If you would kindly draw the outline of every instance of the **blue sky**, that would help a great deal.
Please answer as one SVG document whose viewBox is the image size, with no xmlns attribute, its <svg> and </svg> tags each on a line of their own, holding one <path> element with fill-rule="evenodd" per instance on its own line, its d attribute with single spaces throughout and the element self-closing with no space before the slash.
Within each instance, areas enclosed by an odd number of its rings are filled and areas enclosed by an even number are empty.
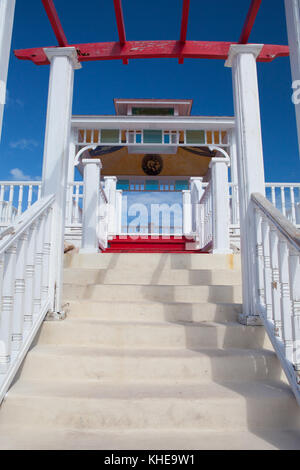
<svg viewBox="0 0 300 470">
<path fill-rule="evenodd" d="M 75 82 L 73 114 L 114 114 L 113 97 L 133 98 L 192 98 L 194 102 L 192 113 L 202 115 L 233 115 L 231 70 L 224 68 L 224 61 L 200 60 L 186 60 L 184 65 L 178 65 L 177 60 L 135 60 L 124 66 L 121 61 L 96 62 L 83 64 L 82 70 L 75 72 Z M 38 67 L 29 62 L 18 61 L 12 53 L 8 81 L 8 97 L 4 120 L 2 140 L 0 145 L 1 159 L 1 180 L 24 177 L 35 179 L 41 178 L 43 145 L 48 87 L 49 66 Z M 300 162 L 298 152 L 294 107 L 291 101 L 291 78 L 288 58 L 280 58 L 269 64 L 258 64 L 266 181 L 300 182 Z M 112 0 L 101 1 L 97 0 L 54 0 L 69 42 L 89 42 L 118 40 Z M 250 0 L 215 0 L 209 1 L 191 0 L 191 8 L 187 39 L 202 40 L 238 40 Z M 149 1 L 123 0 L 124 13 L 128 40 L 175 39 L 179 37 L 182 0 L 155 0 Z M 12 49 L 56 45 L 56 41 L 40 0 L 17 0 Z M 264 0 L 250 40 L 257 43 L 287 44 L 287 39 L 283 0 Z"/>
</svg>

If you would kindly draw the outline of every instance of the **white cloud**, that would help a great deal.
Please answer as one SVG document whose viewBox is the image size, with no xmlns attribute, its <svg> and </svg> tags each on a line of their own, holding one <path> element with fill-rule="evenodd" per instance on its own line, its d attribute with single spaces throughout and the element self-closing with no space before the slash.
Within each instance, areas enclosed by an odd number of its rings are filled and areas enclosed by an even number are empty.
<svg viewBox="0 0 300 470">
<path fill-rule="evenodd" d="M 25 150 L 33 150 L 31 149 L 36 148 L 40 145 L 39 144 L 36 140 L 32 139 L 20 139 L 20 140 L 12 142 L 9 143 L 10 147 L 14 149 Z"/>
<path fill-rule="evenodd" d="M 21 169 L 17 168 L 15 168 L 11 170 L 10 173 L 12 176 L 14 180 L 30 181 L 31 179 L 32 178 L 28 175 L 24 174 L 24 173 Z"/>
<path fill-rule="evenodd" d="M 11 97 L 11 95 L 8 89 L 6 91 L 6 105 L 9 106 L 13 106 L 24 107 L 24 102 L 21 100 L 20 99 Z"/>
</svg>

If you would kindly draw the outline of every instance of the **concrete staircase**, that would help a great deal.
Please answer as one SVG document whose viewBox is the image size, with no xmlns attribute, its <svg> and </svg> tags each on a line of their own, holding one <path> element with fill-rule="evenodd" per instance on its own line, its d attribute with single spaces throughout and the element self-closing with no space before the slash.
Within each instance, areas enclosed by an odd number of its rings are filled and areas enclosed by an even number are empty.
<svg viewBox="0 0 300 470">
<path fill-rule="evenodd" d="M 69 314 L 64 322 L 45 322 L 0 410 L 0 449 L 269 449 L 300 449 L 300 411 L 262 327 L 245 327 L 237 322 L 241 299 L 239 258 L 235 256 L 184 254 L 123 254 L 66 255 L 64 296 L 69 305 Z"/>
</svg>

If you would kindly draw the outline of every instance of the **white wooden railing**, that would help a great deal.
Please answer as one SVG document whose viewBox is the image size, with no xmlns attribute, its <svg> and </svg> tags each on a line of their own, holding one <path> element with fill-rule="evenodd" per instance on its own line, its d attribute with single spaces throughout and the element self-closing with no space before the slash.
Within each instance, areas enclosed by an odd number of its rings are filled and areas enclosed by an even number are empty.
<svg viewBox="0 0 300 470">
<path fill-rule="evenodd" d="M 205 189 L 203 194 L 199 202 L 199 213 L 198 220 L 196 228 L 196 233 L 199 234 L 199 249 L 206 251 L 212 247 L 213 237 L 212 199 L 211 187 L 211 183 L 205 184 Z"/>
<path fill-rule="evenodd" d="M 30 181 L 26 182 L 18 181 L 0 181 L 0 228 L 9 225 L 14 218 L 27 210 L 35 202 L 40 199 L 41 193 L 41 182 L 37 181 Z"/>
<path fill-rule="evenodd" d="M 103 186 L 100 181 L 99 193 L 98 208 L 98 223 L 97 232 L 98 236 L 99 244 L 102 250 L 106 249 L 108 245 L 108 235 L 109 213 L 109 202 Z"/>
<path fill-rule="evenodd" d="M 55 195 L 38 201 L 23 214 L 15 219 L 0 235 L 0 295 L 1 308 L 0 325 L 0 403 L 23 360 L 47 312 L 53 308 L 55 291 L 51 274 L 55 268 L 52 259 L 52 252 L 51 247 L 53 242 L 52 223 L 52 214 Z"/>
<path fill-rule="evenodd" d="M 6 227 L 18 216 L 26 211 L 35 202 L 41 198 L 41 182 L 37 181 L 0 181 L 0 230 Z M 266 183 L 266 198 L 294 224 L 300 228 L 300 183 Z M 66 238 L 71 240 L 77 237 L 80 244 L 82 221 L 84 182 L 75 182 L 68 185 L 67 192 L 66 231 Z M 230 216 L 230 232 L 233 239 L 239 240 L 239 209 L 238 186 L 229 182 Z M 174 191 L 173 185 L 162 188 L 165 191 Z M 202 183 L 203 190 L 206 188 L 208 183 Z M 128 232 L 127 228 L 123 227 L 121 232 Z M 144 186 L 140 186 L 139 191 L 144 190 Z M 147 226 L 144 231 L 148 231 Z M 208 227 L 205 228 L 207 234 Z M 208 207 L 204 210 L 208 211 Z M 158 228 L 155 232 L 159 232 Z M 204 242 L 202 239 L 202 246 Z M 205 239 L 208 240 L 206 235 Z"/>
<path fill-rule="evenodd" d="M 255 215 L 256 247 L 256 255 L 255 259 L 256 271 L 252 284 L 256 286 L 256 301 L 257 309 L 275 350 L 281 362 L 285 372 L 300 406 L 300 231 L 261 194 L 252 194 L 252 201 Z"/>
</svg>

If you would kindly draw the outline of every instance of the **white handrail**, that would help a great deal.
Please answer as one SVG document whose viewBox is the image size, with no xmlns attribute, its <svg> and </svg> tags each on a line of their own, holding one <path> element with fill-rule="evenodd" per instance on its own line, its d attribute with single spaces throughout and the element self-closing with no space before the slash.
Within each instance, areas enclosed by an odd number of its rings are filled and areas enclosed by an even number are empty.
<svg viewBox="0 0 300 470">
<path fill-rule="evenodd" d="M 255 263 L 256 267 L 256 278 L 252 280 L 256 288 L 256 303 L 259 314 L 282 365 L 300 406 L 300 276 L 300 231 L 262 195 L 256 193 L 251 195 L 255 215 L 256 249 Z"/>
<path fill-rule="evenodd" d="M 1 288 L 0 295 L 1 305 L 0 328 L 0 404 L 7 390 L 23 360 L 47 312 L 54 306 L 54 287 L 51 280 L 51 272 L 55 268 L 52 262 L 52 253 L 51 249 L 53 236 L 52 231 L 52 213 L 55 195 L 39 200 L 22 215 L 16 218 L 13 224 L 9 226 L 5 232 L 1 234 L 0 249 L 0 280 Z"/>
</svg>

